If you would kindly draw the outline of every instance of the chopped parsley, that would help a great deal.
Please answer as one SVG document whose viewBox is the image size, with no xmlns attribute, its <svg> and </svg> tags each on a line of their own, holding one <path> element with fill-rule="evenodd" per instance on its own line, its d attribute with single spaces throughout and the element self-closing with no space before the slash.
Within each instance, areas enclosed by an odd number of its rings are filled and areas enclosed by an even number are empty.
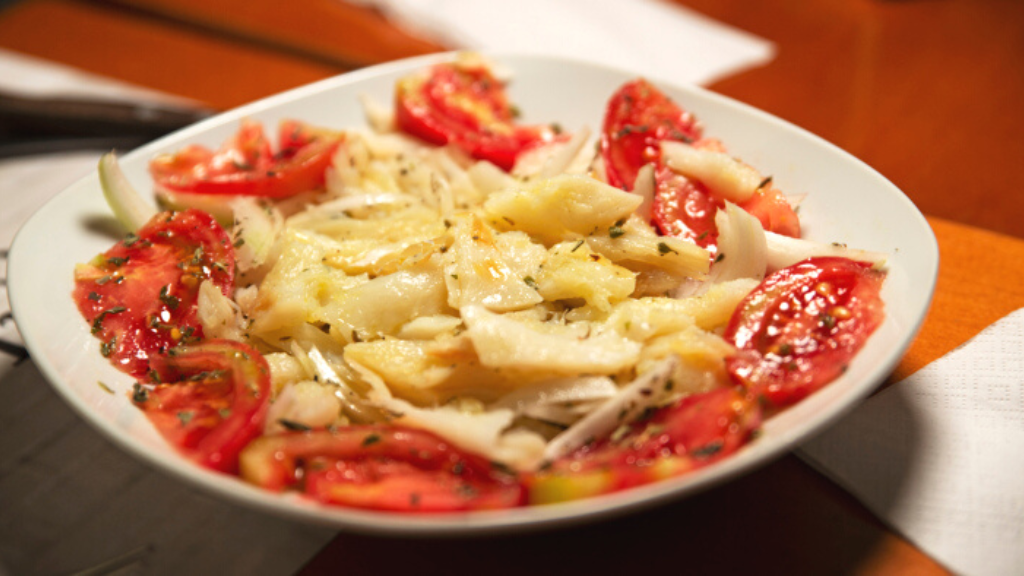
<svg viewBox="0 0 1024 576">
<path fill-rule="evenodd" d="M 180 303 L 180 299 L 177 297 L 169 294 L 170 285 L 165 285 L 160 289 L 159 300 L 172 310 L 176 309 Z"/>
<path fill-rule="evenodd" d="M 132 393 L 132 401 L 138 404 L 141 404 L 147 402 L 149 393 L 148 389 L 144 388 L 140 383 L 137 382 L 133 384 Z"/>
<path fill-rule="evenodd" d="M 289 430 L 293 431 L 304 432 L 312 430 L 311 427 L 301 423 L 286 419 L 282 418 L 277 421 L 282 425 L 282 426 Z"/>
</svg>

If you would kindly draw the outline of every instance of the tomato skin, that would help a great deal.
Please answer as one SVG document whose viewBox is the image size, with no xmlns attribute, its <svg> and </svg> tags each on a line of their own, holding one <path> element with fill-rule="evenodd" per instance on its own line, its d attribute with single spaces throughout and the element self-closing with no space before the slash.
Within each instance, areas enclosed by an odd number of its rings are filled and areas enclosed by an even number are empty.
<svg viewBox="0 0 1024 576">
<path fill-rule="evenodd" d="M 82 315 L 92 326 L 93 333 L 102 342 L 101 351 L 119 369 L 139 379 L 145 380 L 150 369 L 149 360 L 154 356 L 177 345 L 202 339 L 202 328 L 196 316 L 196 305 L 199 287 L 204 280 L 211 280 L 227 296 L 233 288 L 235 265 L 234 250 L 227 232 L 208 214 L 194 209 L 181 212 L 164 212 L 156 215 L 134 235 L 130 235 L 90 263 L 76 268 L 73 297 Z"/>
<path fill-rule="evenodd" d="M 283 122 L 279 128 L 280 151 L 274 153 L 261 125 L 249 120 L 244 120 L 237 134 L 215 152 L 198 145 L 190 145 L 173 154 L 160 155 L 152 160 L 149 167 L 158 189 L 181 194 L 232 195 L 283 198 L 324 187 L 325 174 L 334 152 L 342 139 L 341 134 L 313 128 L 293 120 Z"/>
<path fill-rule="evenodd" d="M 168 442 L 175 446 L 188 457 L 204 467 L 227 473 L 237 473 L 239 452 L 251 441 L 262 433 L 271 394 L 269 367 L 260 353 L 246 344 L 227 340 L 209 340 L 153 358 L 151 363 L 157 384 L 152 387 L 137 387 L 132 400 L 147 416 Z"/>
<path fill-rule="evenodd" d="M 757 190 L 751 198 L 744 202 L 739 204 L 739 207 L 758 218 L 764 230 L 795 238 L 801 238 L 801 228 L 799 219 L 795 211 L 783 194 L 777 189 L 773 187 L 765 187 Z"/>
<path fill-rule="evenodd" d="M 834 257 L 820 257 L 809 259 L 769 275 L 737 308 L 724 334 L 725 339 L 737 347 L 739 353 L 727 360 L 727 368 L 733 379 L 778 408 L 792 405 L 839 376 L 885 317 L 880 292 L 885 273 L 871 268 L 870 264 Z"/>
<path fill-rule="evenodd" d="M 761 422 L 761 410 L 756 400 L 734 388 L 721 388 L 689 396 L 671 406 L 660 409 L 649 419 L 633 423 L 610 437 L 584 447 L 553 463 L 550 467 L 528 479 L 531 503 L 537 504 L 576 499 L 623 490 L 699 469 L 733 454 L 751 439 Z"/>
<path fill-rule="evenodd" d="M 426 71 L 403 78 L 396 85 L 395 100 L 396 124 L 400 130 L 436 145 L 453 144 L 478 160 L 488 160 L 507 172 L 512 169 L 519 154 L 528 149 L 554 139 L 554 132 L 547 126 L 522 126 L 515 124 L 513 110 L 507 99 L 504 86 L 485 65 L 454 62 L 434 65 Z"/>
<path fill-rule="evenodd" d="M 366 425 L 304 432 L 291 432 L 258 438 L 246 448 L 241 457 L 241 476 L 247 480 L 269 490 L 280 491 L 300 483 L 308 496 L 325 503 L 360 508 L 412 512 L 435 512 L 503 508 L 524 504 L 524 491 L 517 478 L 481 457 L 458 449 L 443 439 L 427 431 L 397 426 Z"/>
<path fill-rule="evenodd" d="M 646 164 L 653 162 L 660 166 L 660 143 L 665 140 L 673 140 L 690 143 L 701 139 L 702 130 L 693 115 L 679 107 L 663 93 L 644 79 L 637 79 L 623 85 L 609 100 L 604 120 L 600 146 L 608 183 L 625 190 L 632 190 L 638 171 Z"/>
<path fill-rule="evenodd" d="M 689 239 L 714 254 L 718 234 L 715 218 L 718 208 L 724 207 L 724 202 L 715 199 L 701 183 L 676 174 L 669 167 L 660 167 L 655 174 L 656 187 L 652 205 L 652 221 L 660 234 Z"/>
</svg>

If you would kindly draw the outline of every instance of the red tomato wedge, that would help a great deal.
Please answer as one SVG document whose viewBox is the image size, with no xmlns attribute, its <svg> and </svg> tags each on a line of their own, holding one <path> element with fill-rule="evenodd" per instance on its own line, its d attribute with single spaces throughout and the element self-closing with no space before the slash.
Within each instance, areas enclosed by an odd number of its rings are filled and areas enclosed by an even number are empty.
<svg viewBox="0 0 1024 576">
<path fill-rule="evenodd" d="M 801 235 L 801 229 L 799 219 L 791 204 L 779 190 L 768 185 L 757 190 L 751 198 L 738 205 L 759 220 L 764 230 L 799 239 Z"/>
<path fill-rule="evenodd" d="M 343 138 L 341 134 L 314 128 L 293 120 L 282 122 L 279 128 L 279 151 L 274 152 L 259 123 L 245 119 L 237 134 L 226 142 L 215 152 L 199 145 L 190 145 L 173 154 L 163 154 L 151 160 L 149 168 L 158 190 L 179 193 L 256 196 L 270 198 L 284 198 L 324 187 L 325 173 L 330 164 L 333 153 Z"/>
<path fill-rule="evenodd" d="M 885 273 L 871 268 L 870 264 L 834 257 L 821 257 L 809 259 L 771 274 L 738 305 L 723 337 L 738 348 L 739 353 L 726 362 L 733 379 L 778 408 L 795 403 L 839 376 L 885 317 L 880 292 Z"/>
<path fill-rule="evenodd" d="M 151 359 L 156 383 L 153 387 L 137 385 L 133 394 L 133 400 L 166 439 L 188 457 L 206 468 L 228 473 L 237 473 L 239 452 L 262 432 L 271 393 L 269 368 L 263 357 L 249 345 L 227 340 L 212 340 L 181 348 Z"/>
<path fill-rule="evenodd" d="M 434 65 L 427 70 L 405 77 L 397 82 L 395 99 L 396 123 L 399 129 L 430 143 L 439 145 L 452 144 L 477 159 L 490 161 L 506 171 L 511 171 L 520 153 L 537 145 L 554 140 L 556 133 L 548 126 L 522 126 L 515 123 L 513 109 L 507 98 L 504 84 L 493 75 L 488 67 L 482 63 L 453 62 Z"/>
<path fill-rule="evenodd" d="M 652 220 L 659 233 L 670 236 L 686 238 L 707 249 L 714 254 L 718 235 L 715 216 L 719 207 L 723 207 L 724 203 L 714 198 L 702 184 L 675 173 L 670 168 L 662 166 L 655 173 L 656 186 L 652 206 Z"/>
<path fill-rule="evenodd" d="M 266 489 L 280 491 L 299 484 L 307 495 L 321 502 L 337 505 L 370 509 L 413 512 L 436 512 L 504 508 L 524 504 L 524 492 L 515 475 L 481 457 L 456 448 L 441 438 L 427 431 L 395 426 L 372 426 L 368 425 L 265 436 L 254 441 L 242 452 L 239 469 L 243 478 Z"/>
<path fill-rule="evenodd" d="M 677 174 L 661 163 L 660 144 L 668 139 L 698 146 L 721 148 L 717 141 L 702 140 L 702 130 L 694 116 L 680 107 L 663 93 L 642 78 L 624 84 L 609 100 L 604 121 L 600 146 L 608 184 L 632 191 L 639 169 L 652 162 L 655 166 L 655 193 L 652 205 L 652 222 L 661 234 L 687 238 L 715 253 L 717 230 L 714 219 L 718 209 L 724 205 L 723 200 L 714 196 L 702 183 Z M 740 205 L 760 220 L 765 230 L 795 237 L 800 235 L 799 221 L 794 210 L 779 191 L 770 187 L 756 191 L 754 197 Z"/>
<path fill-rule="evenodd" d="M 550 467 L 527 480 L 532 504 L 550 503 L 581 498 L 622 490 L 695 470 L 729 456 L 749 441 L 761 423 L 761 413 L 757 401 L 733 388 L 721 388 L 705 393 L 692 395 L 654 413 L 652 417 L 619 428 L 610 437 L 585 447 L 553 463 Z"/>
<path fill-rule="evenodd" d="M 131 234 L 88 264 L 76 267 L 73 296 L 81 313 L 92 326 L 92 333 L 101 340 L 101 353 L 120 369 L 137 378 L 146 379 L 151 358 L 177 345 L 197 341 L 203 337 L 202 328 L 195 315 L 199 285 L 209 279 L 227 295 L 233 290 L 235 266 L 234 250 L 227 233 L 209 214 L 196 210 L 158 213 L 135 234 Z"/>
<path fill-rule="evenodd" d="M 623 85 L 609 100 L 604 120 L 600 146 L 608 183 L 613 186 L 628 190 L 632 190 L 639 169 L 649 163 L 660 164 L 660 143 L 665 140 L 673 140 L 690 143 L 701 139 L 702 130 L 693 115 L 683 110 L 658 89 L 644 79 L 637 79 Z"/>
</svg>

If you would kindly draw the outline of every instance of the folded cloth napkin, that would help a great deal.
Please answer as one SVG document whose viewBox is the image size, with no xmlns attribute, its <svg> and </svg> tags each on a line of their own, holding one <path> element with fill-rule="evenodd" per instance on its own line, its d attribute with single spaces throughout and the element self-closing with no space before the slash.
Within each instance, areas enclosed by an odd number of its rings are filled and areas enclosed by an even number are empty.
<svg viewBox="0 0 1024 576">
<path fill-rule="evenodd" d="M 774 47 L 770 42 L 712 20 L 681 6 L 658 0 L 519 0 L 512 2 L 501 0 L 348 0 L 354 3 L 373 6 L 404 27 L 456 48 L 495 50 L 545 54 L 599 61 L 653 78 L 683 83 L 706 83 L 743 69 L 765 63 L 773 57 Z"/>
<path fill-rule="evenodd" d="M 838 424 L 801 447 L 800 454 L 808 462 L 846 488 L 878 516 L 934 558 L 958 573 L 984 575 L 1019 574 L 1024 566 L 1024 328 L 1024 308 L 996 322 L 966 344 L 873 397 Z"/>
</svg>

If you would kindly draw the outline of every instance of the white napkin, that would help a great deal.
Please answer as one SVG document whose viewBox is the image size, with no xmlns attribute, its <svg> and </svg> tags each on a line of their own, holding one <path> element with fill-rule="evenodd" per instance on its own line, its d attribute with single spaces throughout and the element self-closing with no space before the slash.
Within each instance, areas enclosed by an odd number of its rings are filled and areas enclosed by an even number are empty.
<svg viewBox="0 0 1024 576">
<path fill-rule="evenodd" d="M 658 0 L 445 0 L 348 0 L 378 8 L 400 25 L 452 47 L 548 54 L 599 61 L 649 77 L 683 83 L 706 83 L 743 69 L 765 63 L 773 57 L 774 47 L 770 42 L 712 20 L 686 8 Z"/>
<path fill-rule="evenodd" d="M 803 458 L 856 496 L 867 507 L 935 559 L 958 573 L 982 575 L 1019 574 L 1024 570 L 1024 308 L 996 322 L 966 344 L 873 397 L 838 424 L 799 449 Z"/>
</svg>

